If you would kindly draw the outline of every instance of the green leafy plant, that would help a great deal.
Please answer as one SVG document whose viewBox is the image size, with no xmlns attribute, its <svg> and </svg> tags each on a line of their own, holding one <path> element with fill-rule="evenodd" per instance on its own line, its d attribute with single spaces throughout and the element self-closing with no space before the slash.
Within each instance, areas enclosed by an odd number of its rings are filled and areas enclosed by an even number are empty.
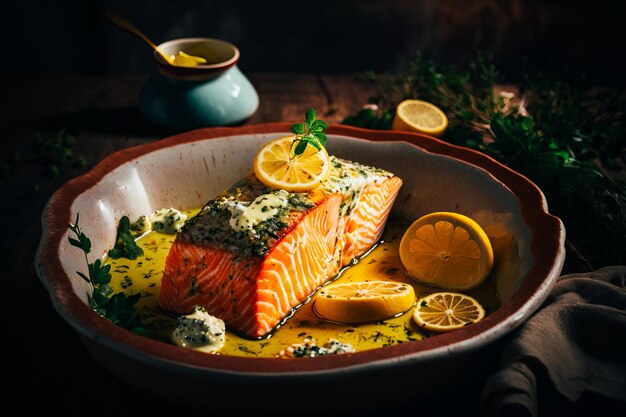
<svg viewBox="0 0 626 417">
<path fill-rule="evenodd" d="M 291 126 L 290 130 L 292 134 L 296 135 L 292 145 L 294 156 L 297 157 L 303 154 L 308 144 L 309 144 L 319 150 L 326 146 L 327 138 L 323 130 L 328 128 L 328 124 L 322 120 L 316 119 L 316 114 L 315 109 L 309 108 L 305 116 L 305 123 L 298 123 Z"/>
<path fill-rule="evenodd" d="M 564 221 L 568 234 L 568 248 L 590 269 L 601 265 L 626 263 L 626 184 L 616 179 L 610 170 L 624 165 L 624 137 L 626 133 L 626 104 L 615 91 L 597 91 L 583 84 L 575 85 L 526 74 L 519 93 L 498 91 L 499 73 L 487 54 L 479 53 L 466 70 L 440 65 L 417 54 L 404 73 L 394 76 L 370 76 L 378 89 L 378 109 L 364 116 L 359 114 L 346 119 L 343 123 L 368 127 L 390 128 L 391 124 L 384 123 L 403 99 L 417 98 L 431 102 L 441 108 L 448 115 L 449 125 L 444 138 L 449 142 L 479 150 L 527 176 L 540 187 L 546 196 L 551 210 Z"/>
<path fill-rule="evenodd" d="M 61 129 L 55 134 L 45 134 L 41 132 L 37 132 L 35 143 L 37 158 L 45 167 L 46 174 L 51 178 L 55 178 L 70 165 L 76 168 L 85 168 L 86 162 L 84 157 L 75 155 L 73 148 L 76 142 L 75 137 L 65 129 Z"/>
<path fill-rule="evenodd" d="M 375 105 L 370 104 L 359 110 L 358 110 L 356 114 L 349 116 L 343 120 L 343 124 L 361 127 L 371 129 L 387 130 L 392 129 L 392 125 L 395 114 L 395 110 L 381 110 Z"/>
<path fill-rule="evenodd" d="M 47 182 L 55 180 L 71 171 L 81 170 L 88 164 L 84 157 L 76 154 L 74 150 L 76 142 L 75 136 L 66 129 L 55 130 L 37 131 L 35 137 L 24 143 L 25 148 L 14 152 L 9 158 L 4 159 L 0 166 L 0 177 L 7 176 L 20 165 L 30 167 L 35 164 L 39 169 L 33 172 L 39 178 Z M 41 188 L 40 183 L 35 183 L 30 191 L 34 194 L 38 193 Z"/>
<path fill-rule="evenodd" d="M 69 226 L 70 230 L 74 233 L 75 237 L 68 237 L 69 243 L 83 251 L 88 268 L 88 276 L 79 271 L 75 272 L 92 287 L 92 292 L 89 296 L 89 303 L 90 307 L 103 317 L 120 326 L 135 333 L 144 335 L 146 332 L 146 328 L 141 322 L 139 315 L 135 311 L 134 307 L 140 298 L 140 294 L 134 294 L 127 296 L 121 292 L 115 294 L 109 284 L 111 280 L 110 265 L 104 265 L 100 259 L 96 259 L 94 262 L 90 263 L 87 256 L 91 251 L 91 241 L 81 230 L 79 224 L 79 215 L 77 214 L 75 222 Z"/>
<path fill-rule="evenodd" d="M 109 250 L 108 255 L 113 259 L 118 259 L 122 257 L 132 260 L 144 255 L 142 248 L 138 246 L 130 230 L 131 226 L 129 218 L 127 216 L 123 216 L 120 220 L 118 225 L 116 241 L 113 249 Z"/>
</svg>

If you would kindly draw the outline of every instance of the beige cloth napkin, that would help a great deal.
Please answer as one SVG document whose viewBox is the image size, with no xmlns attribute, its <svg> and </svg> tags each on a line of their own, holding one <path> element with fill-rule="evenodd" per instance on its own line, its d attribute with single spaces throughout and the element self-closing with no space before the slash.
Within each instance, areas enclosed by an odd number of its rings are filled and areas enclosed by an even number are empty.
<svg viewBox="0 0 626 417">
<path fill-rule="evenodd" d="M 486 383 L 482 397 L 483 414 L 487 416 L 538 416 L 538 401 L 555 391 L 574 404 L 586 390 L 619 401 L 626 401 L 626 266 L 614 266 L 587 273 L 565 275 L 559 279 L 542 308 L 521 327 L 503 349 L 500 368 Z"/>
</svg>

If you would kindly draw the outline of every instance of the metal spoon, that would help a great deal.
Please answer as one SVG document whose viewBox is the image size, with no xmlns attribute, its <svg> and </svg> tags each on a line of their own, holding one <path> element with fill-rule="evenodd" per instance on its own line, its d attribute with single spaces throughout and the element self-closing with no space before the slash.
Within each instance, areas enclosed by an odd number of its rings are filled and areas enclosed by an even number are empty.
<svg viewBox="0 0 626 417">
<path fill-rule="evenodd" d="M 176 66 L 193 67 L 207 62 L 205 58 L 189 55 L 180 50 L 177 55 L 170 57 L 160 50 L 158 46 L 154 43 L 141 31 L 129 21 L 117 13 L 110 11 L 106 11 L 105 14 L 110 21 L 118 27 L 129 32 L 134 34 L 139 37 L 151 46 L 165 61 L 171 65 Z"/>
</svg>

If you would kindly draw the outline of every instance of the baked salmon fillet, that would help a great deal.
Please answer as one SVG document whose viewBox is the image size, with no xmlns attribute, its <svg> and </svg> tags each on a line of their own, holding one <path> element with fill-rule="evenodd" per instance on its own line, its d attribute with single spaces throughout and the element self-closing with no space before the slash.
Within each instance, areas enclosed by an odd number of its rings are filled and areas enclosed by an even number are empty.
<svg viewBox="0 0 626 417">
<path fill-rule="evenodd" d="M 260 338 L 267 334 L 318 288 L 338 273 L 340 269 L 367 251 L 380 239 L 391 208 L 402 184 L 401 179 L 387 171 L 331 157 L 331 170 L 329 176 L 318 189 L 307 193 L 291 193 L 266 187 L 253 174 L 243 179 L 206 204 L 198 214 L 186 222 L 173 243 L 166 260 L 159 298 L 159 306 L 172 313 L 187 314 L 197 306 L 203 306 L 209 313 L 222 319 L 232 330 L 252 338 Z"/>
</svg>

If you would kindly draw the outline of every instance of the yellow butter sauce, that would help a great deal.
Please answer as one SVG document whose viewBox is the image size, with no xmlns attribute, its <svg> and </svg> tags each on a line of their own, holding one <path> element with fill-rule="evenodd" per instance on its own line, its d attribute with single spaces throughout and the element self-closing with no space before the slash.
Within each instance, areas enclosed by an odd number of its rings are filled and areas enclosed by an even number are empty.
<svg viewBox="0 0 626 417">
<path fill-rule="evenodd" d="M 273 357 L 294 343 L 301 343 L 306 338 L 311 338 L 321 345 L 332 339 L 351 344 L 356 351 L 360 351 L 419 340 L 432 335 L 420 329 L 413 321 L 411 310 L 400 316 L 376 323 L 356 325 L 346 325 L 326 322 L 314 313 L 314 294 L 297 309 L 267 338 L 259 340 L 249 340 L 227 330 L 225 345 L 218 353 L 228 355 L 258 357 Z M 166 257 L 175 236 L 152 231 L 138 240 L 145 253 L 144 257 L 134 260 L 122 259 L 114 260 L 106 258 L 105 262 L 111 265 L 112 287 L 115 292 L 123 291 L 128 294 L 141 293 L 142 297 L 136 307 L 153 338 L 170 343 L 170 337 L 176 326 L 176 317 L 161 310 L 157 303 L 161 279 Z M 418 296 L 438 291 L 434 288 L 420 285 L 406 275 L 398 254 L 399 241 L 412 221 L 392 214 L 389 219 L 381 242 L 357 262 L 341 271 L 340 275 L 331 283 L 387 279 L 412 284 Z M 488 313 L 494 310 L 500 305 L 493 279 L 489 278 L 482 286 L 468 293 L 483 305 Z M 197 213 L 197 209 L 183 212 L 190 218 Z"/>
</svg>

